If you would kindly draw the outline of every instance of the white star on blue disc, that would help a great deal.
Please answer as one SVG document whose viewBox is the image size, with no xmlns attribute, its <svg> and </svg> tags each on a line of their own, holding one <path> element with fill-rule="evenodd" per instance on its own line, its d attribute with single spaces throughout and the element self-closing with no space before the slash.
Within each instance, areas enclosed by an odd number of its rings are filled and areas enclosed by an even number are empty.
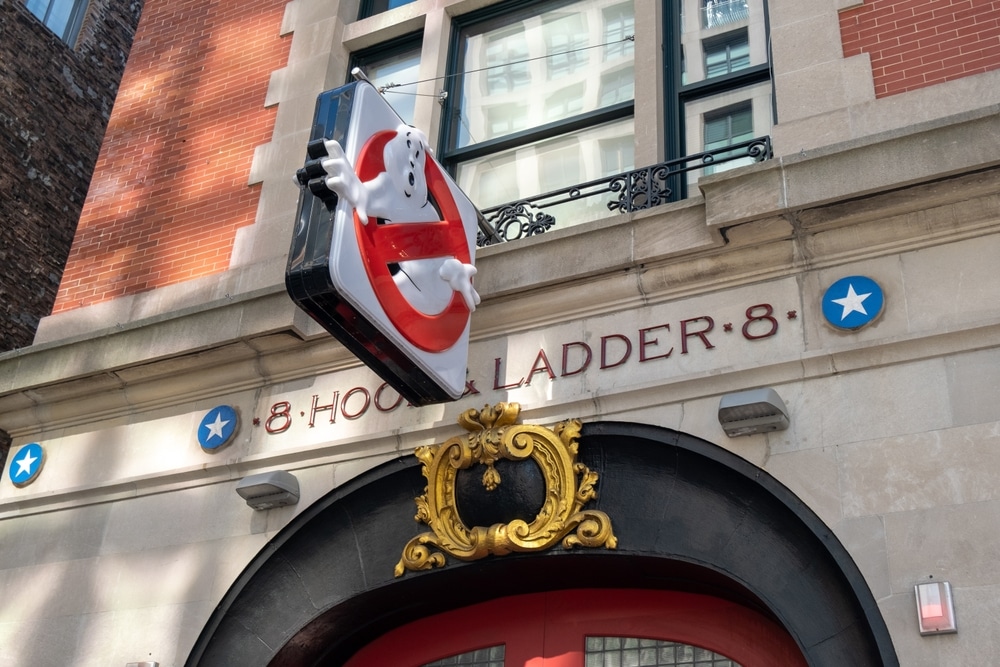
<svg viewBox="0 0 1000 667">
<path fill-rule="evenodd" d="M 822 311 L 825 318 L 831 325 L 840 329 L 856 330 L 872 322 L 881 312 L 884 305 L 884 295 L 880 286 L 872 279 L 862 276 L 850 276 L 838 280 L 827 289 L 822 300 Z"/>
<path fill-rule="evenodd" d="M 9 468 L 9 477 L 16 486 L 24 486 L 35 480 L 41 469 L 44 458 L 44 451 L 39 443 L 30 443 L 21 448 L 12 459 Z"/>
<path fill-rule="evenodd" d="M 236 430 L 238 423 L 238 417 L 236 411 L 229 405 L 220 405 L 208 411 L 201 421 L 198 428 L 197 437 L 200 446 L 204 449 L 212 451 L 218 449 L 230 441 Z"/>
</svg>

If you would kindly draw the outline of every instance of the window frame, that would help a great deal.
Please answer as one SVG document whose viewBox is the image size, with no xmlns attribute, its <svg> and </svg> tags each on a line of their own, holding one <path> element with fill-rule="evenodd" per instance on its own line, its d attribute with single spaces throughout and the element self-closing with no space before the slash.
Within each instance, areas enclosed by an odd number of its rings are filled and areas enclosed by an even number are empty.
<svg viewBox="0 0 1000 667">
<path fill-rule="evenodd" d="M 350 54 L 348 70 L 345 83 L 349 83 L 354 80 L 351 73 L 355 67 L 360 67 L 367 75 L 366 64 L 373 62 L 387 60 L 391 58 L 414 50 L 418 51 L 418 65 L 419 63 L 419 53 L 422 49 L 423 31 L 403 35 L 354 52 Z M 413 82 L 397 82 L 406 85 L 417 83 Z M 391 96 L 388 100 L 391 105 Z"/>
<path fill-rule="evenodd" d="M 576 115 L 568 118 L 537 125 L 522 131 L 458 148 L 451 148 L 457 143 L 458 123 L 451 122 L 457 112 L 461 91 L 461 66 L 465 55 L 463 41 L 466 31 L 474 27 L 485 33 L 491 25 L 517 21 L 521 17 L 537 16 L 541 11 L 536 0 L 511 0 L 453 18 L 446 70 L 448 74 L 445 89 L 447 96 L 442 112 L 437 155 L 439 160 L 451 174 L 455 174 L 458 163 L 511 149 L 519 146 L 549 139 L 613 121 L 634 116 L 634 99 Z M 578 0 L 558 0 L 553 3 L 545 2 L 541 9 L 546 10 L 572 4 Z"/>
<path fill-rule="evenodd" d="M 65 25 L 60 34 L 48 23 L 53 9 L 61 0 L 48 0 L 45 7 L 44 15 L 40 16 L 30 9 L 28 0 L 22 0 L 22 4 L 27 12 L 41 23 L 53 34 L 70 47 L 74 47 L 81 33 L 85 18 L 90 8 L 90 0 L 71 0 L 72 7 Z"/>
<path fill-rule="evenodd" d="M 705 79 L 715 78 L 741 71 L 750 66 L 750 47 L 748 29 L 744 27 L 732 31 L 710 37 L 702 40 L 702 51 L 705 73 Z M 720 74 L 709 74 L 710 65 L 709 60 L 709 54 L 720 54 L 724 56 L 725 72 Z M 746 46 L 746 66 L 734 68 L 733 47 L 739 45 Z"/>
<path fill-rule="evenodd" d="M 767 61 L 726 74 L 707 78 L 686 85 L 682 80 L 683 73 L 681 7 L 682 0 L 666 0 L 663 15 L 664 63 L 664 112 L 665 160 L 678 159 L 702 151 L 691 151 L 685 144 L 686 129 L 685 108 L 688 103 L 722 93 L 750 88 L 761 83 L 769 82 L 771 86 L 771 125 L 777 124 L 777 112 L 773 78 L 771 74 L 771 55 L 770 40 L 766 36 Z M 670 177 L 668 183 L 672 193 L 672 200 L 687 198 L 688 184 L 687 179 L 678 174 Z M 770 36 L 768 0 L 761 0 L 765 35 Z M 704 4 L 699 0 L 699 8 Z"/>
</svg>

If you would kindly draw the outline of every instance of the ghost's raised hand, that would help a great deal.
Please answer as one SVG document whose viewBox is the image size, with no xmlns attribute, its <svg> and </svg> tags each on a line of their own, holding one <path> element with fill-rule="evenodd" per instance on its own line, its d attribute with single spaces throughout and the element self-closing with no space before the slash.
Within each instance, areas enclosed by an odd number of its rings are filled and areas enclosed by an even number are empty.
<svg viewBox="0 0 1000 667">
<path fill-rule="evenodd" d="M 339 142 L 332 140 L 325 140 L 325 146 L 329 156 L 321 161 L 321 165 L 328 175 L 325 181 L 326 186 L 354 208 L 363 224 L 367 224 L 368 190 L 360 180 L 347 158 Z"/>
<path fill-rule="evenodd" d="M 477 269 L 469 264 L 464 264 L 454 258 L 449 258 L 442 263 L 439 272 L 439 276 L 448 283 L 453 290 L 461 294 L 469 311 L 474 312 L 481 300 L 472 283 L 472 277 L 477 273 Z"/>
</svg>

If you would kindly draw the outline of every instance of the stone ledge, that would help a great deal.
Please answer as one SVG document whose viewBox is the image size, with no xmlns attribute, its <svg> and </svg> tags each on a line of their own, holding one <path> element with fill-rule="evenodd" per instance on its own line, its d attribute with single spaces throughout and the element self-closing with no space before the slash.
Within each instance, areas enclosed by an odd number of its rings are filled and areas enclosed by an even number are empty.
<svg viewBox="0 0 1000 667">
<path fill-rule="evenodd" d="M 698 184 L 705 197 L 706 221 L 710 227 L 724 227 L 792 211 L 806 210 L 830 204 L 839 200 L 857 199 L 883 192 L 936 181 L 969 172 L 1000 166 L 1000 104 L 974 112 L 822 148 L 702 178 Z"/>
</svg>

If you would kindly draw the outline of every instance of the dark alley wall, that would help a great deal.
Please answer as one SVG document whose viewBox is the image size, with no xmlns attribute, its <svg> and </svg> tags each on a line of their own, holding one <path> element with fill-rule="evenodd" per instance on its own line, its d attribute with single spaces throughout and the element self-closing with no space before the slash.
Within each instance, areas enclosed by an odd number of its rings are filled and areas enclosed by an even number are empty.
<svg viewBox="0 0 1000 667">
<path fill-rule="evenodd" d="M 19 0 L 0 0 L 0 207 L 0 352 L 31 345 L 39 319 L 50 313 L 143 5 L 142 0 L 91 0 L 76 45 L 67 45 L 37 20 Z"/>
</svg>

